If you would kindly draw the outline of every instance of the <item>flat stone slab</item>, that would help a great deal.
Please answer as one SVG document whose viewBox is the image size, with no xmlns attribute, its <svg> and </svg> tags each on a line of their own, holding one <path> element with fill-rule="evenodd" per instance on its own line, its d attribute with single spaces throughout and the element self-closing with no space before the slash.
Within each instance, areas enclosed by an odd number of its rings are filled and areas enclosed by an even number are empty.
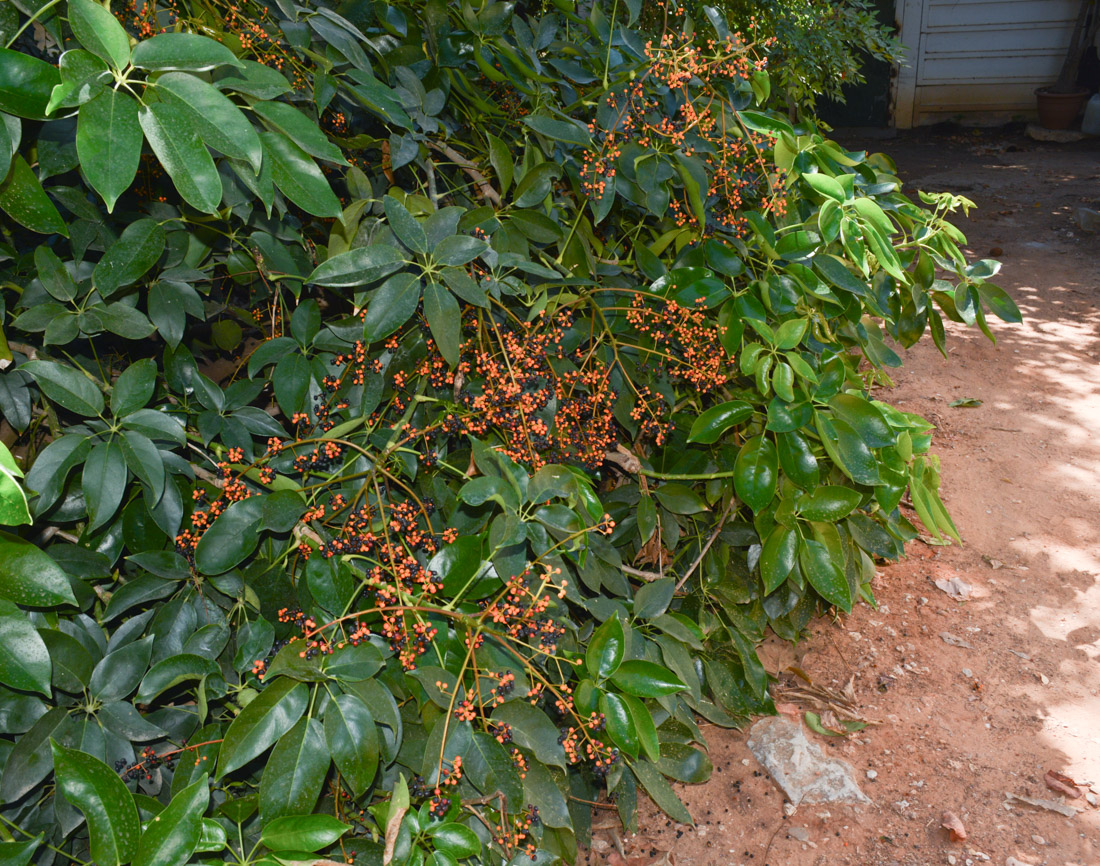
<svg viewBox="0 0 1100 866">
<path fill-rule="evenodd" d="M 761 719 L 752 726 L 747 743 L 750 750 L 791 802 L 796 805 L 809 804 L 840 803 L 865 805 L 873 803 L 861 790 L 855 779 L 853 768 L 846 761 L 826 755 L 820 746 L 809 741 L 799 721 L 780 716 Z"/>
</svg>

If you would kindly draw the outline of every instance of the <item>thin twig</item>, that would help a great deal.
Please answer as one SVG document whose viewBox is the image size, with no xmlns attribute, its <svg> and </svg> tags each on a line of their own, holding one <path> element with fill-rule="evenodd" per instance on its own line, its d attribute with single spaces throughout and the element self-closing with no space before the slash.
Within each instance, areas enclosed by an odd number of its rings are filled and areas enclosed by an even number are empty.
<svg viewBox="0 0 1100 866">
<path fill-rule="evenodd" d="M 679 591 L 702 561 L 706 554 L 717 538 L 727 519 L 734 508 L 737 500 L 732 496 L 730 502 L 717 523 L 713 532 L 710 538 L 697 557 L 675 587 L 675 591 Z"/>
<path fill-rule="evenodd" d="M 621 569 L 624 573 L 650 581 L 662 579 L 666 576 L 657 572 L 636 569 L 622 564 Z"/>
<path fill-rule="evenodd" d="M 498 207 L 502 205 L 500 195 L 491 185 L 486 178 L 477 168 L 475 164 L 446 144 L 429 141 L 428 146 L 441 153 L 453 162 L 467 174 L 477 185 L 483 198 L 488 200 Z"/>
</svg>

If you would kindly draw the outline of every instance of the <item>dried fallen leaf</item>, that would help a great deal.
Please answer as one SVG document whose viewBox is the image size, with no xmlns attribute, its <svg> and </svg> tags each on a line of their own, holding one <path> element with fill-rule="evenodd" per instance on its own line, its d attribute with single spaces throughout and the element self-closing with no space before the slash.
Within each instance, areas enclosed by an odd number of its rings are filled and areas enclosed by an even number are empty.
<svg viewBox="0 0 1100 866">
<path fill-rule="evenodd" d="M 937 579 L 933 581 L 934 585 L 953 599 L 957 601 L 965 601 L 969 599 L 972 589 L 971 585 L 957 577 L 949 579 Z"/>
<path fill-rule="evenodd" d="M 1057 771 L 1052 770 L 1048 770 L 1044 776 L 1044 780 L 1048 788 L 1071 799 L 1075 799 L 1080 798 L 1083 794 L 1082 786 L 1066 775 Z"/>
<path fill-rule="evenodd" d="M 941 820 L 941 826 L 949 831 L 951 840 L 957 842 L 967 839 L 967 831 L 961 820 L 952 811 L 944 811 Z"/>
<path fill-rule="evenodd" d="M 942 640 L 950 645 L 963 648 L 973 649 L 972 645 L 963 639 L 948 632 L 941 632 L 940 636 Z"/>
<path fill-rule="evenodd" d="M 1071 818 L 1076 816 L 1078 810 L 1073 807 L 1057 801 L 1029 797 L 1022 795 L 1014 794 L 1010 792 L 1006 792 L 1006 797 L 1009 802 L 1015 801 L 1058 813 Z"/>
<path fill-rule="evenodd" d="M 774 703 L 777 713 L 794 717 L 800 717 L 802 713 L 801 709 L 797 704 L 790 702 L 784 702 L 778 701 Z"/>
<path fill-rule="evenodd" d="M 847 731 L 843 726 L 833 711 L 830 709 L 820 713 L 820 722 L 823 728 L 841 735 L 846 735 Z"/>
</svg>

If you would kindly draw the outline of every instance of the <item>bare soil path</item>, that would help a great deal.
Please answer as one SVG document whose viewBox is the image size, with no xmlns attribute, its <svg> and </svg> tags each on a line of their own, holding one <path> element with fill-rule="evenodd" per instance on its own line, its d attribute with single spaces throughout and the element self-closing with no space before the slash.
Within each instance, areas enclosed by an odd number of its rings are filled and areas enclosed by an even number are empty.
<svg viewBox="0 0 1100 866">
<path fill-rule="evenodd" d="M 966 544 L 948 548 L 915 542 L 904 562 L 884 568 L 876 588 L 880 609 L 861 606 L 841 622 L 819 622 L 796 648 L 775 641 L 765 649 L 768 667 L 789 684 L 788 666 L 797 665 L 818 684 L 841 689 L 850 679 L 862 714 L 882 722 L 846 739 L 808 736 L 852 764 L 874 807 L 802 806 L 793 811 L 745 746 L 747 732 L 708 731 L 715 772 L 708 784 L 681 789 L 698 826 L 673 825 L 651 807 L 641 815 L 642 834 L 622 840 L 630 866 L 673 860 L 679 866 L 929 866 L 933 864 L 1016 866 L 1097 866 L 1100 862 L 1100 811 L 1083 797 L 1065 801 L 1043 782 L 1049 769 L 1100 790 L 1100 237 L 1082 233 L 1071 218 L 1076 207 L 1100 204 L 1100 140 L 1070 145 L 1040 144 L 1014 131 L 918 131 L 888 142 L 845 141 L 848 147 L 887 151 L 898 162 L 907 190 L 953 190 L 976 200 L 979 209 L 961 223 L 972 255 L 1004 261 L 999 283 L 1014 296 L 1026 316 L 1023 326 L 995 326 L 996 347 L 975 330 L 950 329 L 948 362 L 927 341 L 908 352 L 890 400 L 936 423 L 934 449 L 942 459 L 945 498 Z M 1006 799 L 1006 793 L 1059 801 L 1078 810 L 1072 817 Z M 596 833 L 591 862 L 622 863 L 609 835 Z M 956 577 L 973 587 L 968 601 L 956 602 L 933 583 Z M 940 822 L 945 809 L 959 816 L 969 838 L 953 842 Z M 980 407 L 950 408 L 960 397 L 981 400 Z M 967 646 L 945 642 L 944 633 Z"/>
</svg>

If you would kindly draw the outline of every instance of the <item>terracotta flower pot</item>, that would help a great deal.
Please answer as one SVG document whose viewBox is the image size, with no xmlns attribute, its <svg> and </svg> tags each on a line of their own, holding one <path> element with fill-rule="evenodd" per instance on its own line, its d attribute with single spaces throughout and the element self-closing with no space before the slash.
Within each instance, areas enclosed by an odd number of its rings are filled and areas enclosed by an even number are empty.
<svg viewBox="0 0 1100 866">
<path fill-rule="evenodd" d="M 1045 128 L 1055 130 L 1069 129 L 1076 119 L 1089 95 L 1088 91 L 1083 89 L 1077 92 L 1065 93 L 1052 93 L 1048 87 L 1042 87 L 1035 90 L 1040 124 Z"/>
</svg>

